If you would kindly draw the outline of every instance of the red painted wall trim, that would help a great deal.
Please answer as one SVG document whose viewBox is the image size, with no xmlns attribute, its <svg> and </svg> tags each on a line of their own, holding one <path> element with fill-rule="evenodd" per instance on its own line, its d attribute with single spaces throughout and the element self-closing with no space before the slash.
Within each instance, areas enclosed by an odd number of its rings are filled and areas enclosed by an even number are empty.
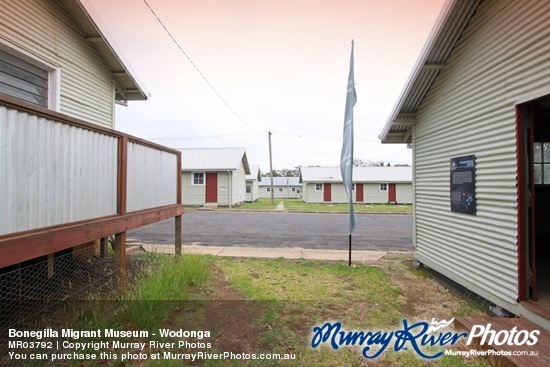
<svg viewBox="0 0 550 367">
<path fill-rule="evenodd" d="M 517 191 L 517 218 L 518 226 L 517 230 L 518 272 L 518 301 L 525 301 L 527 298 L 527 290 L 526 286 L 527 282 L 525 264 L 526 266 L 526 251 L 528 231 L 527 222 L 526 181 L 527 176 L 526 169 L 526 160 L 525 127 L 522 121 L 522 116 L 525 112 L 525 106 L 517 105 L 515 111 L 516 127 L 516 146 L 517 168 L 517 179 L 516 183 Z"/>
</svg>

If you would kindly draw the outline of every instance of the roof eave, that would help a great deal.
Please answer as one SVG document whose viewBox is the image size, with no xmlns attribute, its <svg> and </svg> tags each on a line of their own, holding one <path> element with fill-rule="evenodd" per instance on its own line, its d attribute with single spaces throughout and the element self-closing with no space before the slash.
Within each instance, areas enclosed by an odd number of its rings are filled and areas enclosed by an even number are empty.
<svg viewBox="0 0 550 367">
<path fill-rule="evenodd" d="M 104 59 L 111 70 L 116 88 L 116 94 L 115 99 L 116 103 L 125 105 L 128 101 L 145 100 L 149 99 L 150 95 L 132 70 L 122 54 L 114 44 L 111 37 L 107 37 L 107 33 L 104 27 L 99 27 L 99 18 L 95 13 L 92 7 L 87 8 L 82 4 L 81 0 L 62 0 L 68 10 L 82 26 L 86 39 L 98 52 Z"/>
<path fill-rule="evenodd" d="M 441 70 L 444 68 L 449 55 L 459 39 L 481 0 L 474 0 L 466 2 L 458 0 L 447 0 L 442 9 L 412 71 L 388 120 L 383 128 L 379 138 L 383 143 L 411 143 L 412 128 L 416 123 L 416 111 Z"/>
</svg>

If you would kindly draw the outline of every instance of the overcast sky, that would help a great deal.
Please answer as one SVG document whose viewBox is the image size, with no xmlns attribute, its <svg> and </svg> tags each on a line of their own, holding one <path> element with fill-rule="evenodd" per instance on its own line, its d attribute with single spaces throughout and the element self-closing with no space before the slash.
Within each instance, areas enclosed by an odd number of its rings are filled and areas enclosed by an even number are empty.
<svg viewBox="0 0 550 367">
<path fill-rule="evenodd" d="M 151 95 L 148 101 L 130 102 L 127 107 L 117 106 L 116 129 L 174 148 L 203 147 L 245 147 L 250 164 L 259 164 L 263 173 L 269 170 L 268 131 L 272 131 L 273 169 L 292 168 L 301 165 L 339 166 L 347 81 L 352 38 L 355 40 L 355 78 L 358 101 L 354 109 L 355 157 L 367 160 L 411 164 L 411 152 L 403 145 L 382 145 L 377 138 L 393 108 L 443 5 L 444 0 L 145 0 L 82 0 L 100 26 Z M 214 92 L 186 56 L 190 58 L 220 96 Z M 173 40 L 150 10 L 148 4 L 171 34 Z"/>
</svg>

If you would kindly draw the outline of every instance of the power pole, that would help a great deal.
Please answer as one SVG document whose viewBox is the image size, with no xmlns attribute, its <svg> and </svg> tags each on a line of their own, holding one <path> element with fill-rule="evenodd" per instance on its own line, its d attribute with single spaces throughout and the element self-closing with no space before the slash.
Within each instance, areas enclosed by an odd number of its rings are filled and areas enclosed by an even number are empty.
<svg viewBox="0 0 550 367">
<path fill-rule="evenodd" d="M 269 157 L 270 169 L 271 193 L 271 204 L 274 205 L 274 188 L 273 177 L 272 158 L 272 152 L 271 139 L 271 135 L 272 135 L 270 131 L 268 131 L 269 149 Z"/>
</svg>

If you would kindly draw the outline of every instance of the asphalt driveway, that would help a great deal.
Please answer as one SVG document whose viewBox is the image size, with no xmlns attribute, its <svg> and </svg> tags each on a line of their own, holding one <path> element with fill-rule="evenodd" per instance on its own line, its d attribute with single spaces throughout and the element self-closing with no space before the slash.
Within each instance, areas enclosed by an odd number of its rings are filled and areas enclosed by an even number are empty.
<svg viewBox="0 0 550 367">
<path fill-rule="evenodd" d="M 349 214 L 309 213 L 209 211 L 187 211 L 183 217 L 183 245 L 264 247 L 275 248 L 298 247 L 312 249 L 348 250 Z M 353 249 L 359 250 L 412 251 L 412 217 L 407 215 L 361 214 L 356 216 L 356 228 L 353 234 Z M 168 220 L 127 232 L 127 243 L 165 244 L 174 245 L 174 220 Z"/>
</svg>

